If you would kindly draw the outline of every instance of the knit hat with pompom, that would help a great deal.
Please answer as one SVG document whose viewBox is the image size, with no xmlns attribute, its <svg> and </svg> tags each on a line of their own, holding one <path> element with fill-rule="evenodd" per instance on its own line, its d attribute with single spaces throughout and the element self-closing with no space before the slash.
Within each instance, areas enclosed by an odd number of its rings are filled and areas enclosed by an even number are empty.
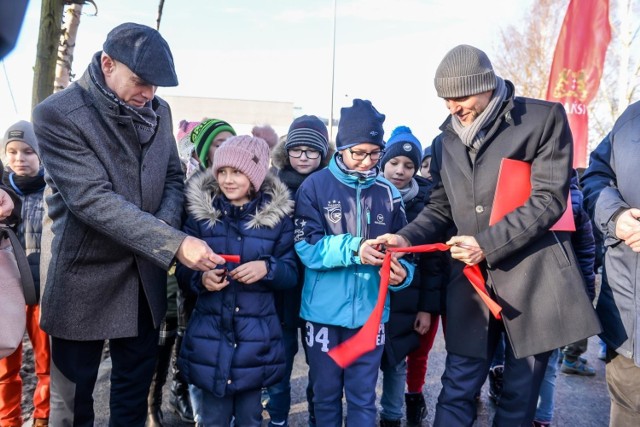
<svg viewBox="0 0 640 427">
<path fill-rule="evenodd" d="M 418 139 L 414 136 L 410 128 L 406 126 L 398 126 L 393 131 L 386 145 L 385 153 L 381 160 L 381 167 L 384 171 L 384 167 L 388 161 L 396 157 L 403 156 L 407 157 L 414 163 L 414 175 L 417 173 L 421 166 L 421 161 L 422 149 L 421 144 Z"/>
<path fill-rule="evenodd" d="M 273 149 L 277 145 L 278 141 L 278 136 L 274 129 L 268 124 L 265 124 L 261 126 L 254 126 L 251 132 L 253 136 L 263 139 L 268 145 L 269 149 Z"/>
<path fill-rule="evenodd" d="M 253 186 L 254 190 L 259 190 L 267 174 L 269 166 L 270 154 L 269 145 L 261 138 L 245 135 L 231 137 L 223 142 L 216 151 L 213 162 L 213 173 L 216 178 L 220 168 L 227 167 L 232 167 L 242 172 L 249 180 Z"/>
</svg>

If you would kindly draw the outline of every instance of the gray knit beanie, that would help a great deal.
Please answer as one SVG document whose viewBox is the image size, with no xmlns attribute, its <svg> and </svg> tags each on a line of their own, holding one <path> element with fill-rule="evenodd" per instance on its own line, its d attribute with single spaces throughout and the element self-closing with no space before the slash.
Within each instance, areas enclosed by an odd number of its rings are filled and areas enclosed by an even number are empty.
<svg viewBox="0 0 640 427">
<path fill-rule="evenodd" d="M 438 97 L 445 98 L 457 98 L 470 96 L 495 89 L 497 83 L 496 78 L 491 62 L 485 53 L 479 49 L 469 45 L 458 45 L 448 52 L 441 62 L 436 71 L 434 82 Z"/>
<path fill-rule="evenodd" d="M 39 150 L 39 146 L 32 123 L 24 120 L 21 120 L 9 127 L 5 133 L 2 143 L 4 151 L 6 151 L 7 144 L 13 141 L 20 141 L 25 143 L 30 146 L 39 157 L 40 155 Z"/>
</svg>

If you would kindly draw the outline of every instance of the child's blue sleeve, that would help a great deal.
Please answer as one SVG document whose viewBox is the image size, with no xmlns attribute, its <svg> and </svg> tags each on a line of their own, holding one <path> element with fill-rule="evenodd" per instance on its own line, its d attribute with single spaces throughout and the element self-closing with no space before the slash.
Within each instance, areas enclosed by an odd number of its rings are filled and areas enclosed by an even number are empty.
<svg viewBox="0 0 640 427">
<path fill-rule="evenodd" d="M 333 236 L 324 236 L 314 244 L 310 244 L 305 240 L 298 241 L 295 245 L 295 249 L 301 261 L 306 267 L 317 270 L 324 270 L 339 267 L 344 267 L 355 264 L 360 264 L 360 260 L 358 255 L 360 246 L 362 242 L 362 238 L 353 236 L 350 234 L 342 234 Z"/>
</svg>

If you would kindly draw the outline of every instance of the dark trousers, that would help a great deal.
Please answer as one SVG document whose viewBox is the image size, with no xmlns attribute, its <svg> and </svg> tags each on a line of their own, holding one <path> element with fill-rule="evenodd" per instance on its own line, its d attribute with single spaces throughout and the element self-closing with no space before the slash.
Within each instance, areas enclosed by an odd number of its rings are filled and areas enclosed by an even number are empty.
<svg viewBox="0 0 640 427">
<path fill-rule="evenodd" d="M 272 421 L 280 422 L 287 421 L 290 410 L 291 402 L 291 375 L 295 356 L 298 350 L 298 328 L 283 328 L 283 341 L 285 349 L 285 360 L 286 368 L 285 375 L 282 380 L 272 386 L 268 387 L 269 400 L 266 408 Z"/>
<path fill-rule="evenodd" d="M 145 299 L 141 293 L 138 321 L 138 337 L 109 339 L 109 348 L 112 361 L 110 399 L 110 427 L 144 427 L 147 413 L 147 397 L 157 358 L 158 330 L 154 328 L 149 309 Z M 58 427 L 92 427 L 94 423 L 93 394 L 103 351 L 104 341 L 77 341 L 51 337 L 52 364 L 51 369 L 51 402 L 50 425 Z"/>
<path fill-rule="evenodd" d="M 609 348 L 607 353 L 606 380 L 611 400 L 610 417 L 610 426 L 615 427 L 635 427 L 640 425 L 640 394 L 638 391 L 640 387 L 640 367 L 636 366 L 633 360 L 618 354 Z"/>
<path fill-rule="evenodd" d="M 229 427 L 233 416 L 234 418 L 234 425 L 240 427 L 261 427 L 262 421 L 261 388 L 254 389 L 222 397 L 218 397 L 206 390 L 202 390 L 202 425 L 205 427 Z"/>
<path fill-rule="evenodd" d="M 306 322 L 307 331 L 306 340 L 310 372 L 310 380 L 313 386 L 313 404 L 317 426 L 328 427 L 342 426 L 342 405 L 343 389 L 346 398 L 347 406 L 347 425 L 352 426 L 374 426 L 376 422 L 376 385 L 384 344 L 384 325 L 382 325 L 377 347 L 370 352 L 363 355 L 352 364 L 344 369 L 340 368 L 328 355 L 328 350 L 345 341 L 357 333 L 360 329 L 349 329 L 342 327 Z"/>
<path fill-rule="evenodd" d="M 465 426 L 472 426 L 477 416 L 475 399 L 487 377 L 493 356 L 491 351 L 488 358 L 476 358 L 449 353 L 447 355 L 444 372 L 441 379 L 443 385 L 436 408 L 434 427 Z M 535 413 L 540 387 L 551 351 L 516 360 L 509 341 L 505 334 L 504 386 L 492 425 L 500 427 L 531 426 Z M 503 327 L 501 323 L 493 322 L 489 329 L 490 337 L 489 341 L 494 348 Z"/>
</svg>

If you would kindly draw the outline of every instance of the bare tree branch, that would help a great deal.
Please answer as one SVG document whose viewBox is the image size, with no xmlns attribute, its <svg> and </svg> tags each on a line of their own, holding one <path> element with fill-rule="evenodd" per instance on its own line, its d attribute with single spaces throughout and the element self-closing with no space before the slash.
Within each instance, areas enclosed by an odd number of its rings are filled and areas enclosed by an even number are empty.
<svg viewBox="0 0 640 427">
<path fill-rule="evenodd" d="M 156 28 L 159 32 L 161 22 L 164 4 L 164 0 L 160 0 L 159 2 L 157 19 L 156 20 L 157 24 L 157 28 Z"/>
</svg>

